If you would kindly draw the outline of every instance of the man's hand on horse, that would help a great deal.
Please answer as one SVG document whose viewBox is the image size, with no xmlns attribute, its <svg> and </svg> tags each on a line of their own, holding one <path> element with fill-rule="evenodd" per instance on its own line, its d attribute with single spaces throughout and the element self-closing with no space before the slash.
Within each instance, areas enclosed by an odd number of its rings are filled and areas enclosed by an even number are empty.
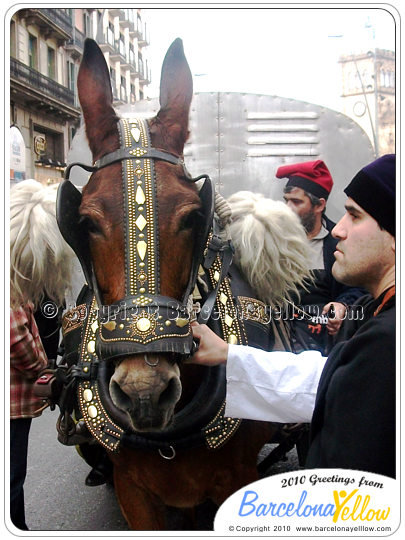
<svg viewBox="0 0 405 540">
<path fill-rule="evenodd" d="M 221 364 L 226 363 L 228 354 L 228 344 L 218 336 L 206 325 L 193 322 L 191 325 L 194 337 L 199 344 L 198 349 L 191 358 L 189 358 L 185 363 L 190 363 L 209 366 L 215 366 Z"/>
</svg>

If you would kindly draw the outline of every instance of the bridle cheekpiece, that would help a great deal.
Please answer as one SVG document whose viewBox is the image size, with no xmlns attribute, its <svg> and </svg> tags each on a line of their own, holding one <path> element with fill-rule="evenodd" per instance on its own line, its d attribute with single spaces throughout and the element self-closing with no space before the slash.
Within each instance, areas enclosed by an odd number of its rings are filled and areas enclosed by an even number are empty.
<svg viewBox="0 0 405 540">
<path fill-rule="evenodd" d="M 88 284 L 94 293 L 99 312 L 95 351 L 100 360 L 113 359 L 131 354 L 146 353 L 174 353 L 186 357 L 191 353 L 193 341 L 190 324 L 190 316 L 187 307 L 189 297 L 194 287 L 213 216 L 213 190 L 210 178 L 205 175 L 192 179 L 185 168 L 182 157 L 151 147 L 149 131 L 146 121 L 137 119 L 120 119 L 119 126 L 120 148 L 96 161 L 92 167 L 79 163 L 69 165 L 58 193 L 57 218 L 61 233 L 79 258 Z M 125 297 L 113 305 L 105 305 L 98 287 L 89 253 L 88 237 L 80 221 L 79 210 L 81 195 L 69 180 L 70 172 L 74 166 L 81 166 L 92 173 L 117 162 L 121 162 L 124 200 L 125 252 Z M 158 210 L 156 193 L 155 160 L 161 160 L 184 167 L 184 178 L 191 182 L 204 178 L 205 182 L 199 193 L 202 201 L 202 220 L 198 227 L 193 258 L 193 265 L 188 286 L 181 300 L 160 295 Z"/>
</svg>

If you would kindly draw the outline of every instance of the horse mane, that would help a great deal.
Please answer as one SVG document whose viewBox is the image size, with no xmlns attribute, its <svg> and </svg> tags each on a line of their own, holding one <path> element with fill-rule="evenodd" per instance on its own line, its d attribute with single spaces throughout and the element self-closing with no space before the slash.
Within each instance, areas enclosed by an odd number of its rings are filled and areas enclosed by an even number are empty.
<svg viewBox="0 0 405 540">
<path fill-rule="evenodd" d="M 298 217 L 284 202 L 266 198 L 262 195 L 246 191 L 240 191 L 230 196 L 227 200 L 232 211 L 232 216 L 229 226 L 229 230 L 235 249 L 235 260 L 259 299 L 273 307 L 286 307 L 287 302 L 292 300 L 293 295 L 299 296 L 298 287 L 305 287 L 305 282 L 311 278 L 311 260 L 310 247 L 304 230 Z"/>
<path fill-rule="evenodd" d="M 56 220 L 56 203 L 57 185 L 45 186 L 31 178 L 13 186 L 10 191 L 10 270 L 11 302 L 13 306 L 31 301 L 36 309 L 42 300 L 47 297 L 59 306 L 63 305 L 65 294 L 71 283 L 71 275 L 74 253 L 61 236 Z"/>
</svg>

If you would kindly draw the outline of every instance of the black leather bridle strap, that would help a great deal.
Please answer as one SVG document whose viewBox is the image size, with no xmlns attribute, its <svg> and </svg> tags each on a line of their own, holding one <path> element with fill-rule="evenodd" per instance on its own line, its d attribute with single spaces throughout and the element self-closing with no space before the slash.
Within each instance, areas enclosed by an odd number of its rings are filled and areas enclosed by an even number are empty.
<svg viewBox="0 0 405 540">
<path fill-rule="evenodd" d="M 121 148 L 118 150 L 106 155 L 94 162 L 95 169 L 100 169 L 117 162 L 127 159 L 145 158 L 161 160 L 177 165 L 185 166 L 183 159 L 168 152 L 154 148 L 149 148 L 144 153 L 136 154 L 132 148 Z"/>
<path fill-rule="evenodd" d="M 219 254 L 221 265 L 221 273 L 215 288 L 210 292 L 203 305 L 201 308 L 197 321 L 200 324 L 204 323 L 206 324 L 211 317 L 212 311 L 214 307 L 219 288 L 223 280 L 227 276 L 230 266 L 231 266 L 234 253 L 234 249 L 232 243 L 229 241 L 218 243 L 218 236 L 214 235 L 213 236 L 208 246 L 207 253 L 203 265 L 205 269 L 209 269 L 211 266 L 215 257 Z"/>
<path fill-rule="evenodd" d="M 82 168 L 88 172 L 95 172 L 97 169 L 97 167 L 78 162 L 76 162 L 69 164 L 66 168 L 64 174 L 64 180 L 69 180 L 70 178 L 70 172 L 73 167 L 78 166 Z"/>
<path fill-rule="evenodd" d="M 133 150 L 130 148 L 121 148 L 114 152 L 110 153 L 95 161 L 93 166 L 77 162 L 70 164 L 65 170 L 64 178 L 69 180 L 71 169 L 75 166 L 79 166 L 85 170 L 92 173 L 114 163 L 120 162 L 126 159 L 136 159 L 140 157 L 145 158 L 155 159 L 168 162 L 175 165 L 179 165 L 185 168 L 184 160 L 180 157 L 174 155 L 168 152 L 153 148 L 149 148 L 145 153 L 140 156 L 133 154 Z M 193 179 L 194 181 L 198 179 Z"/>
<path fill-rule="evenodd" d="M 115 152 L 106 155 L 95 162 L 93 166 L 79 162 L 75 162 L 68 165 L 65 170 L 64 177 L 65 181 L 70 179 L 70 172 L 73 167 L 78 166 L 91 173 L 95 172 L 107 166 L 125 159 L 136 159 L 137 157 L 133 155 L 129 155 L 129 149 L 120 149 Z M 203 174 L 196 177 L 192 177 L 187 170 L 183 159 L 170 153 L 153 148 L 151 148 L 141 157 L 155 159 L 168 162 L 172 164 L 182 166 L 185 172 L 185 177 L 187 181 L 194 183 L 199 180 L 204 179 L 209 179 L 208 174 Z"/>
</svg>

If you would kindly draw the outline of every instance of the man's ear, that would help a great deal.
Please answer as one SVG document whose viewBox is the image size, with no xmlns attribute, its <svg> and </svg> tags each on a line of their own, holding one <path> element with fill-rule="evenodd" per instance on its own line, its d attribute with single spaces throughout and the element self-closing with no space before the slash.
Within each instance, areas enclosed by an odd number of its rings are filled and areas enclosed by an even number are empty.
<svg viewBox="0 0 405 540">
<path fill-rule="evenodd" d="M 315 205 L 314 207 L 314 211 L 317 213 L 323 214 L 325 210 L 326 206 L 326 199 L 324 198 L 320 198 L 319 201 L 320 201 L 319 204 Z"/>
</svg>

